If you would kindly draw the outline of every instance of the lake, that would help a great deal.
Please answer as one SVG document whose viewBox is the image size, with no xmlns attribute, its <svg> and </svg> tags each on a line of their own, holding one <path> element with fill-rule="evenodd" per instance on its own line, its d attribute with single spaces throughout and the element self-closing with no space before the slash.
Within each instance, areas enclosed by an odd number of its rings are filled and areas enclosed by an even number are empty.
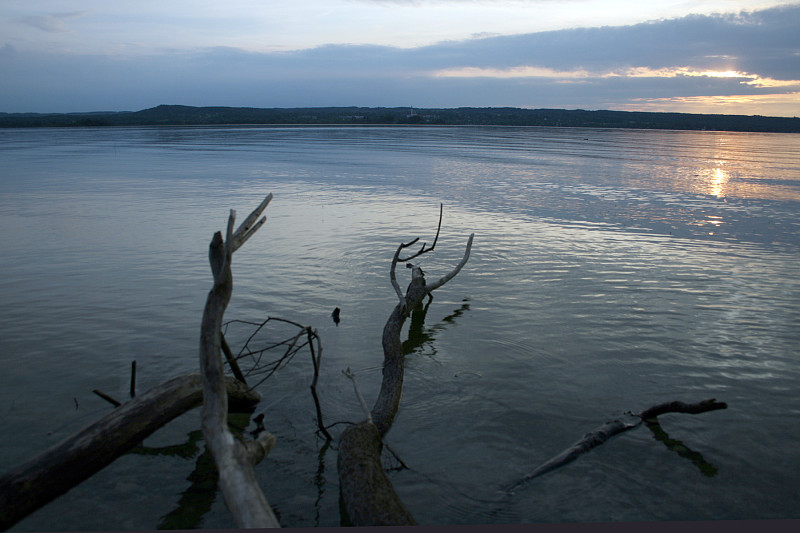
<svg viewBox="0 0 800 533">
<path fill-rule="evenodd" d="M 471 258 L 459 275 L 437 292 L 407 360 L 402 408 L 386 440 L 410 469 L 391 469 L 390 479 L 415 518 L 422 524 L 452 524 L 800 518 L 800 394 L 800 136 L 786 134 L 501 127 L 156 127 L 144 128 L 0 130 L 0 472 L 26 460 L 112 410 L 92 389 L 126 400 L 132 360 L 136 360 L 139 392 L 180 374 L 198 371 L 199 325 L 211 278 L 206 248 L 215 230 L 224 230 L 229 208 L 244 216 L 272 191 L 266 225 L 233 257 L 234 294 L 225 319 L 261 322 L 272 315 L 316 327 L 324 345 L 319 390 L 326 424 L 364 418 L 344 369 L 352 369 L 370 406 L 380 385 L 382 327 L 397 300 L 388 277 L 392 255 L 400 242 L 434 240 L 441 202 L 445 212 L 436 251 L 419 259 L 430 280 L 439 278 L 459 261 L 469 234 L 476 233 Z M 204 444 L 198 439 L 199 409 L 165 426 L 143 443 L 150 449 L 189 443 L 187 455 L 129 453 L 84 483 L 14 526 L 17 531 L 236 527 L 219 493 L 203 490 Z M 267 429 L 278 437 L 276 448 L 257 469 L 262 488 L 285 527 L 339 526 L 336 450 L 315 435 L 311 358 L 304 352 L 258 387 Z M 606 421 L 668 400 L 694 402 L 707 398 L 728 402 L 728 409 L 698 415 L 670 414 L 659 417 L 662 434 L 641 426 L 616 437 L 576 460 L 507 494 L 501 491 Z M 248 328 L 234 322 L 227 336 L 235 350 L 247 340 Z M 285 329 L 266 329 L 262 343 L 283 337 Z M 331 321 L 333 308 L 341 307 L 341 324 Z"/>
</svg>

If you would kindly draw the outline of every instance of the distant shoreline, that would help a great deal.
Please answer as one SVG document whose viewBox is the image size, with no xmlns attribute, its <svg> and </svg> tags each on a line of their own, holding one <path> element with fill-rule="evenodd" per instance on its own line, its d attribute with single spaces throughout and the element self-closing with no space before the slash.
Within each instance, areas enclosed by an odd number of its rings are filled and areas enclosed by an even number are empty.
<svg viewBox="0 0 800 533">
<path fill-rule="evenodd" d="M 161 105 L 153 108 L 132 112 L 38 113 L 0 113 L 0 128 L 143 126 L 277 125 L 339 125 L 346 126 L 369 125 L 473 125 L 579 127 L 639 129 L 699 130 L 753 132 L 800 133 L 800 118 L 734 115 L 646 112 L 504 108 L 424 108 L 398 107 L 392 108 L 340 107 L 284 108 L 197 107 L 175 105 Z"/>
</svg>

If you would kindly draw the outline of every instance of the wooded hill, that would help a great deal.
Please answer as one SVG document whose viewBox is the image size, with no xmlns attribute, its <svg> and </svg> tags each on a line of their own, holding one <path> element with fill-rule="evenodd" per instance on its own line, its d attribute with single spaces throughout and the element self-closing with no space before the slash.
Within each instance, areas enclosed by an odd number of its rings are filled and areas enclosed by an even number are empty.
<svg viewBox="0 0 800 533">
<path fill-rule="evenodd" d="M 182 125 L 339 125 L 420 124 L 449 125 L 498 125 L 658 129 L 800 133 L 800 118 L 733 115 L 580 110 L 501 108 L 467 108 L 425 109 L 405 107 L 387 108 L 342 107 L 280 108 L 197 107 L 175 105 L 161 105 L 156 107 L 134 112 L 103 112 L 46 114 L 30 113 L 0 113 L 0 127 L 70 127 Z"/>
</svg>

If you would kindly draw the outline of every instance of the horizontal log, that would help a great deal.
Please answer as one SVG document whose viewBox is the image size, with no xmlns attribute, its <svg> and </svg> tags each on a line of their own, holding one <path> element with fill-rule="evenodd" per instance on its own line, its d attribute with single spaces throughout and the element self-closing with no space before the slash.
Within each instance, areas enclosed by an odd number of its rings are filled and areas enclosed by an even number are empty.
<svg viewBox="0 0 800 533">
<path fill-rule="evenodd" d="M 6 530 L 20 520 L 69 490 L 91 476 L 140 443 L 148 436 L 173 419 L 202 404 L 202 390 L 200 374 L 189 374 L 172 379 L 157 386 L 116 408 L 103 418 L 60 442 L 34 458 L 0 477 L 0 530 Z M 231 378 L 226 378 L 227 393 L 236 407 L 253 406 L 260 400 L 260 395 Z"/>
</svg>

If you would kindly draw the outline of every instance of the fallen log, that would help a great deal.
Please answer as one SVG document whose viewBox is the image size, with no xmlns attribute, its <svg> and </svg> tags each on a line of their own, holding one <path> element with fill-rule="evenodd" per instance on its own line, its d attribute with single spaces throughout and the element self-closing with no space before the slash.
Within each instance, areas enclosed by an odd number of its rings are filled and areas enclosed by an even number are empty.
<svg viewBox="0 0 800 533">
<path fill-rule="evenodd" d="M 50 448 L 31 460 L 5 473 L 0 479 L 0 530 L 6 530 L 17 522 L 85 480 L 143 441 L 148 436 L 175 418 L 202 404 L 203 399 L 200 374 L 189 374 L 172 379 L 157 386 L 117 407 L 106 416 Z M 225 387 L 235 408 L 252 407 L 260 400 L 260 395 L 232 378 L 225 378 Z"/>
</svg>

